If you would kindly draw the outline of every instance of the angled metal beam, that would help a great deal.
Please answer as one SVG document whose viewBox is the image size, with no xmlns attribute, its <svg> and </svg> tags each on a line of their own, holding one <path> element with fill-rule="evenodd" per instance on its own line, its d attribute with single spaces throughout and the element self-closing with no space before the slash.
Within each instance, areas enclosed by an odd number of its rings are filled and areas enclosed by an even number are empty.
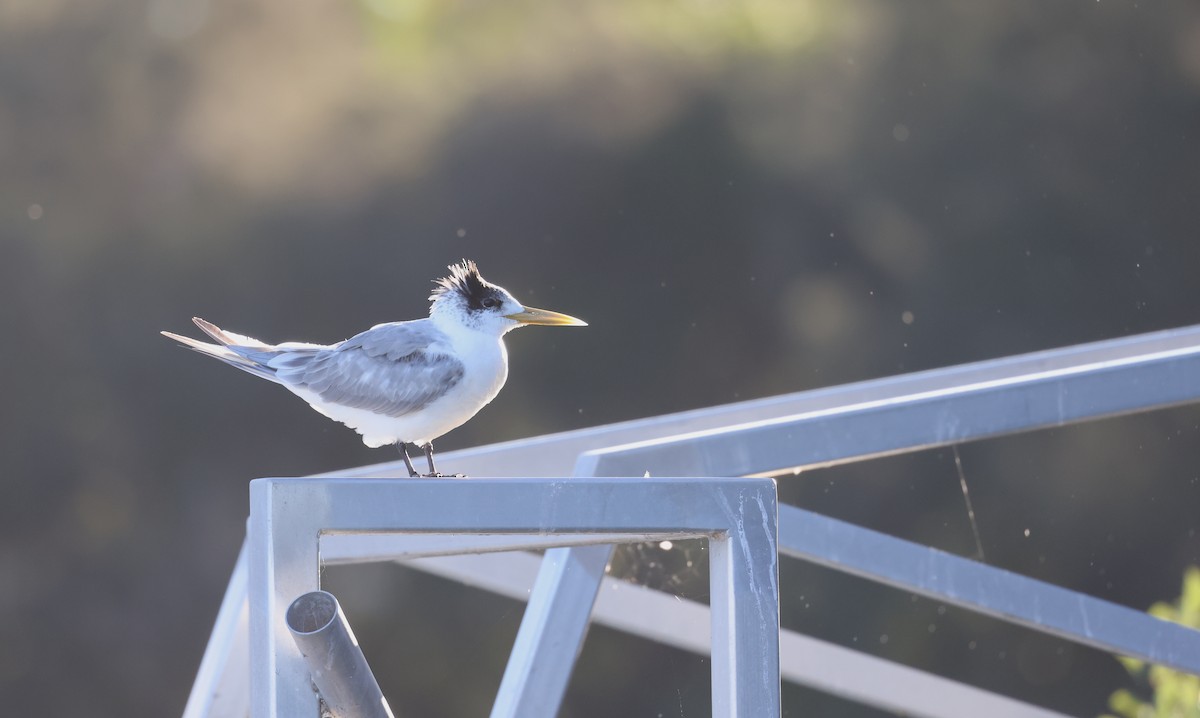
<svg viewBox="0 0 1200 718">
<path fill-rule="evenodd" d="M 780 554 L 817 563 L 1088 646 L 1200 675 L 1200 631 L 1093 597 L 787 505 L 780 506 Z"/>
<path fill-rule="evenodd" d="M 1114 351 L 1070 352 L 1065 356 L 1080 363 L 1016 361 L 994 365 L 995 372 L 946 371 L 941 386 L 925 386 L 904 395 L 887 392 L 852 403 L 715 430 L 607 448 L 582 455 L 575 471 L 580 475 L 625 475 L 750 476 L 837 464 L 1094 419 L 1200 401 L 1200 345 L 1128 355 L 1111 356 Z M 1140 345 L 1126 342 L 1122 350 Z"/>
<path fill-rule="evenodd" d="M 580 549 L 556 548 L 547 551 L 542 560 L 542 568 L 528 597 L 528 604 L 491 712 L 491 718 L 549 715 L 556 714 L 566 690 L 570 674 L 542 658 L 569 654 L 571 665 L 575 662 L 582 646 L 593 604 L 612 551 L 612 546 L 601 545 Z"/>
<path fill-rule="evenodd" d="M 1174 355 L 1182 357 L 1200 352 L 1200 325 L 1115 339 L 828 387 L 482 446 L 439 454 L 439 464 L 469 475 L 543 477 L 572 475 L 580 454 L 606 448 L 635 446 L 665 438 L 725 429 L 739 425 L 893 401 L 899 398 L 950 392 L 990 384 L 1002 384 L 1023 377 L 1045 376 Z M 1197 382 L 1171 380 L 1166 391 L 1150 386 L 1145 400 L 1118 410 L 1133 411 L 1171 406 L 1197 400 Z M 325 475 L 349 477 L 408 477 L 402 462 L 396 461 L 336 471 Z M 1075 419 L 1092 419 L 1118 412 L 1112 410 L 1087 412 L 1086 395 L 1077 393 L 1064 397 L 1064 409 L 1070 406 L 1083 410 Z M 982 436 L 967 436 L 946 422 L 941 440 L 952 443 Z M 636 472 L 599 470 L 579 475 L 642 476 L 646 469 Z M 810 457 L 801 456 L 771 468 L 780 469 L 810 464 Z M 1043 405 L 1051 407 L 1050 418 L 1057 412 L 1058 395 L 1042 394 Z M 650 472 L 654 475 L 684 475 L 683 466 Z M 898 447 L 913 450 L 927 445 L 927 438 L 921 438 L 917 445 Z M 744 475 L 740 472 L 720 471 L 704 475 Z M 1017 406 L 1017 416 L 1027 416 L 1023 408 Z M 1016 430 L 1040 428 L 1041 424 Z"/>
<path fill-rule="evenodd" d="M 1067 718 L 1062 714 L 788 630 L 780 630 L 781 673 L 782 679 L 884 710 L 924 718 Z M 592 620 L 607 627 L 705 656 L 711 654 L 709 606 L 606 576 L 596 599 Z M 524 552 L 497 556 L 465 554 L 401 561 L 403 565 L 524 601 L 541 565 L 538 557 Z"/>
</svg>

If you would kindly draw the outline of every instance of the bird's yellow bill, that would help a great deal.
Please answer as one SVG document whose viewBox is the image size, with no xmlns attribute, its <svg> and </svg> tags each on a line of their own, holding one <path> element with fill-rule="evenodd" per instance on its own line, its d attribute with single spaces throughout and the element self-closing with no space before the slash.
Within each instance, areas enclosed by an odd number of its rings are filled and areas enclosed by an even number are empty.
<svg viewBox="0 0 1200 718">
<path fill-rule="evenodd" d="M 529 307 L 525 307 L 522 311 L 507 315 L 505 317 L 525 324 L 559 326 L 587 326 L 587 323 L 575 317 L 551 311 Z"/>
</svg>

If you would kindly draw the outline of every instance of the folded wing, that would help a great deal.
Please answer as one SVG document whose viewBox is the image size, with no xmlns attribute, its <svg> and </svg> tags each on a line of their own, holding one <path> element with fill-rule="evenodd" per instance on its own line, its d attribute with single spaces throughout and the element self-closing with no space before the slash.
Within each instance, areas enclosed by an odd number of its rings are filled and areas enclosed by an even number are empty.
<svg viewBox="0 0 1200 718">
<path fill-rule="evenodd" d="M 446 393 L 461 381 L 465 370 L 462 362 L 441 350 L 441 332 L 424 321 L 380 325 L 333 347 L 311 350 L 283 351 L 264 362 L 274 371 L 276 381 L 314 393 L 324 402 L 361 409 L 397 418 L 422 409 Z"/>
</svg>

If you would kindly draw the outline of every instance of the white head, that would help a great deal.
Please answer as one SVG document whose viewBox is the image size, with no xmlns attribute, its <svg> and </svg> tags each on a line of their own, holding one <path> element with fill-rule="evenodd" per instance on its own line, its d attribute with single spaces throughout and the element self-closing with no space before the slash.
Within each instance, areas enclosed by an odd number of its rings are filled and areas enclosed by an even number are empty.
<svg viewBox="0 0 1200 718">
<path fill-rule="evenodd" d="M 450 276 L 435 281 L 437 286 L 431 296 L 430 317 L 440 325 L 455 325 L 498 336 L 525 324 L 573 326 L 586 326 L 585 322 L 563 314 L 524 306 L 506 290 L 483 279 L 473 261 L 463 259 L 461 263 L 449 266 Z"/>
</svg>

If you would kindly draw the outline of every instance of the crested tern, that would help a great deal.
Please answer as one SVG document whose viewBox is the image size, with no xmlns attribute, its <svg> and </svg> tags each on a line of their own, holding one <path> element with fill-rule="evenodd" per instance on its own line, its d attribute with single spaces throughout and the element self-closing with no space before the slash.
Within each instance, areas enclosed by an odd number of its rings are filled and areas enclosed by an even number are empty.
<svg viewBox="0 0 1200 718">
<path fill-rule="evenodd" d="M 433 461 L 432 441 L 469 420 L 498 394 L 508 375 L 508 358 L 502 335 L 523 325 L 587 326 L 583 321 L 567 315 L 522 305 L 506 289 L 485 280 L 472 260 L 449 266 L 450 275 L 435 281 L 428 318 L 380 324 L 339 343 L 328 345 L 294 342 L 271 345 L 252 338 L 224 330 L 198 317 L 192 321 L 218 344 L 209 343 L 165 331 L 161 333 L 189 347 L 256 376 L 276 382 L 303 399 L 318 412 L 357 431 L 368 448 L 396 444 L 411 476 L 419 476 L 405 447 L 408 442 L 424 448 L 431 476 L 439 476 Z"/>
</svg>

